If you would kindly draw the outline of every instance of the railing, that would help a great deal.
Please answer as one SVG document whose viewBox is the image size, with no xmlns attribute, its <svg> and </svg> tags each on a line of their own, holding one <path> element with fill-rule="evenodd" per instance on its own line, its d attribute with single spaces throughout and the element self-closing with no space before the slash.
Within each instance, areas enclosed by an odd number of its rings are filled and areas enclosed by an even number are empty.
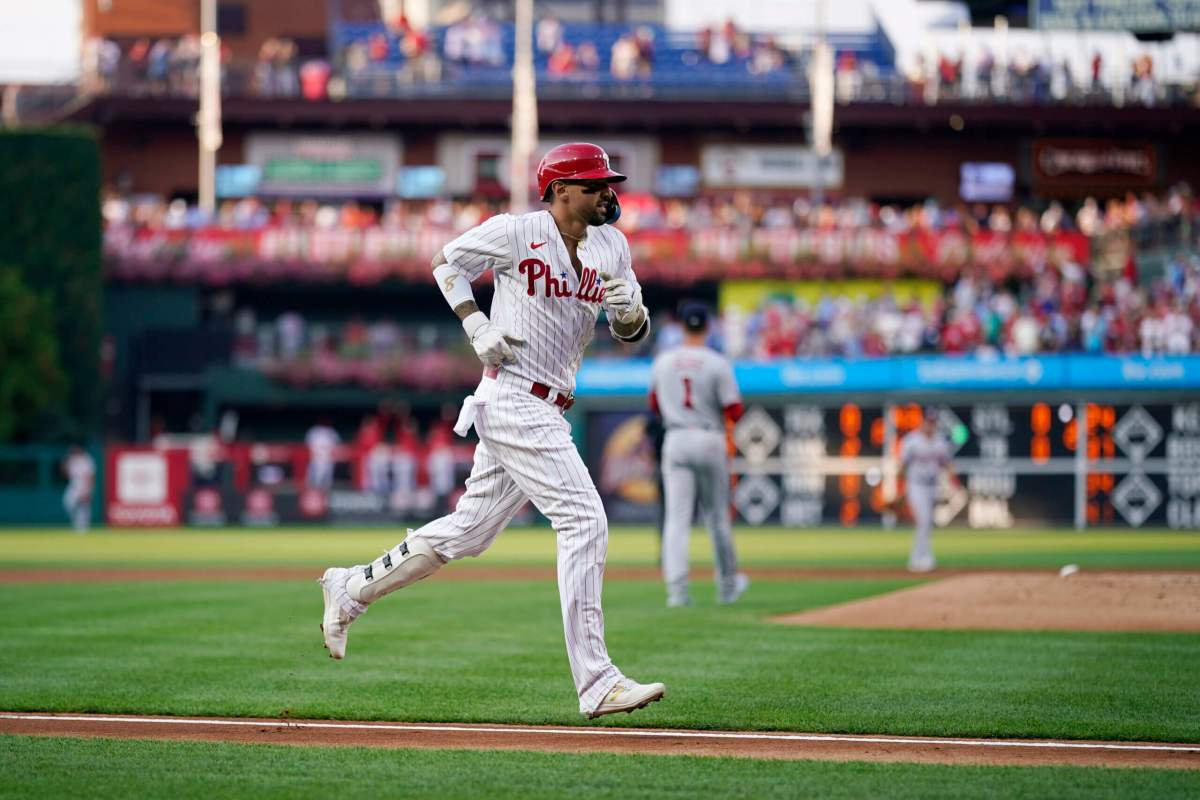
<svg viewBox="0 0 1200 800">
<path fill-rule="evenodd" d="M 1056 264 L 1068 259 L 1085 266 L 1092 259 L 1090 241 L 1080 233 L 990 232 L 966 233 L 960 230 L 893 232 L 871 228 L 822 230 L 766 227 L 748 232 L 730 229 L 635 231 L 628 236 L 640 280 L 676 284 L 733 278 L 804 278 L 913 275 L 951 279 L 967 264 L 984 265 L 997 277 L 1030 275 L 1043 263 Z M 105 234 L 105 251 L 109 278 L 132 281 L 167 281 L 221 285 L 258 281 L 345 282 L 368 285 L 384 280 L 427 281 L 429 261 L 441 246 L 455 238 L 455 230 L 433 226 L 414 229 L 371 228 L 362 230 L 274 227 L 251 230 L 208 228 L 189 230 L 143 229 L 112 225 Z"/>
<path fill-rule="evenodd" d="M 812 34 L 747 35 L 745 49 L 714 61 L 698 33 L 669 31 L 659 26 L 563 25 L 563 40 L 574 47 L 586 42 L 595 47 L 595 58 L 564 76 L 551 69 L 548 53 L 539 52 L 534 60 L 540 98 L 547 99 L 735 99 L 808 101 L 809 91 L 807 72 L 812 45 Z M 363 24 L 337 23 L 331 35 L 329 59 L 300 60 L 294 56 L 230 60 L 222 65 L 224 95 L 317 101 L 386 98 L 508 98 L 511 94 L 512 25 L 488 25 L 489 45 L 472 54 L 446 45 L 453 28 L 433 28 L 425 33 L 428 50 L 414 57 L 406 57 L 401 35 L 378 23 Z M 1164 106 L 1196 105 L 1200 76 L 1171 81 L 1148 79 L 1131 83 L 1117 79 L 1104 83 L 1052 80 L 1048 70 L 1019 71 L 999 64 L 983 78 L 973 74 L 943 84 L 933 63 L 912 79 L 897 68 L 893 46 L 881 29 L 863 33 L 831 33 L 827 38 L 837 53 L 836 96 L 839 103 L 1037 105 Z M 196 97 L 198 92 L 198 49 L 172 46 L 171 52 L 131 59 L 126 52 L 106 74 L 84 77 L 83 93 L 143 96 Z M 612 44 L 639 29 L 651 33 L 650 56 L 641 67 L 619 76 L 613 74 Z M 367 56 L 362 49 L 373 36 L 383 42 L 383 51 Z M 755 58 L 763 47 L 772 54 L 768 59 Z"/>
<path fill-rule="evenodd" d="M 261 63 L 238 59 L 222 65 L 222 92 L 227 98 L 246 97 L 324 102 L 354 99 L 506 99 L 512 96 L 510 67 L 456 65 L 431 55 L 430 66 L 417 71 L 400 64 L 368 64 L 358 68 L 320 66 L 325 77 L 308 82 L 302 79 L 303 64 L 293 63 L 272 67 L 275 79 L 265 79 Z M 658 60 L 649 76 L 620 79 L 603 69 L 556 76 L 543 67 L 537 68 L 538 94 L 544 100 L 598 99 L 727 100 L 788 100 L 807 103 L 811 92 L 804 64 L 797 61 L 766 73 L 753 73 L 742 62 L 718 66 L 681 59 L 673 64 Z M 1198 96 L 1198 82 L 1157 82 L 1150 91 L 1138 94 L 1117 86 L 1075 87 L 1063 92 L 1052 91 L 1047 83 L 995 91 L 978 88 L 968 90 L 915 81 L 892 69 L 859 67 L 835 74 L 835 100 L 840 104 L 939 105 L 943 104 L 1035 106 L 1166 107 L 1195 107 Z M 188 98 L 198 97 L 198 81 L 194 68 L 176 65 L 160 80 L 126 69 L 84 84 L 85 95 Z M 48 95 L 42 87 L 22 88 L 21 105 L 31 115 L 64 105 L 61 86 Z"/>
</svg>

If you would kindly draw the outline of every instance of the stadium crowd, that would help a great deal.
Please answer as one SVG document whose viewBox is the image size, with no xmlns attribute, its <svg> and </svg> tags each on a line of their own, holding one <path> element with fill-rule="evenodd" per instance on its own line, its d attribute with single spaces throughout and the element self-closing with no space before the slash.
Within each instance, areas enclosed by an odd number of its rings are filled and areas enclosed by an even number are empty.
<svg viewBox="0 0 1200 800">
<path fill-rule="evenodd" d="M 1180 184 L 1163 195 L 1134 195 L 1100 200 L 1089 198 L 1075 206 L 940 205 L 931 201 L 907 206 L 879 204 L 853 198 L 823 203 L 743 193 L 687 200 L 625 195 L 621 225 L 636 243 L 639 232 L 673 230 L 690 237 L 711 230 L 749 231 L 779 229 L 917 231 L 1024 232 L 1044 238 L 1068 230 L 1092 243 L 1086 257 L 1039 257 L 1025 272 L 998 271 L 971 259 L 925 283 L 933 289 L 919 301 L 887 289 L 887 275 L 879 274 L 869 297 L 833 287 L 816 301 L 773 295 L 755 309 L 725 308 L 713 330 L 720 347 L 734 357 L 758 359 L 823 356 L 854 358 L 917 353 L 1002 353 L 1010 355 L 1068 351 L 1158 354 L 1200 352 L 1200 274 L 1196 202 L 1188 187 Z M 302 307 L 274 318 L 260 317 L 253 308 L 240 308 L 225 321 L 234 333 L 231 362 L 293 385 L 358 385 L 434 390 L 468 386 L 478 377 L 475 361 L 455 324 L 403 324 L 393 319 L 309 318 Z M 215 220 L 206 220 L 183 201 L 109 195 L 102 209 L 109 230 L 183 230 L 211 225 L 238 230 L 283 229 L 345 231 L 397 228 L 415 231 L 465 230 L 499 210 L 492 202 L 392 200 L 382 205 L 248 199 L 222 202 Z M 1165 270 L 1148 272 L 1138 259 L 1145 246 L 1173 242 Z M 679 327 L 668 313 L 655 324 L 655 348 L 668 347 L 679 340 Z M 612 342 L 600 325 L 593 352 L 618 358 L 637 351 Z M 651 284 L 657 273 L 645 270 Z"/>
<path fill-rule="evenodd" d="M 859 61 L 851 50 L 839 54 L 835 69 L 836 96 L 840 102 L 875 101 L 902 102 L 931 105 L 940 103 L 1087 104 L 1157 106 L 1200 103 L 1200 76 L 1194 69 L 1180 68 L 1170 81 L 1160 76 L 1152 54 L 1143 51 L 1119 65 L 1109 64 L 1100 50 L 1093 52 L 1085 67 L 1077 66 L 1074 60 L 1019 48 L 1003 61 L 987 48 L 980 48 L 967 57 L 960 51 L 917 54 L 907 69 L 881 70 L 873 63 Z"/>
<path fill-rule="evenodd" d="M 302 56 L 294 40 L 278 36 L 265 40 L 253 62 L 234 58 L 228 46 L 221 50 L 222 77 L 225 94 L 316 100 L 345 96 L 388 96 L 404 85 L 507 78 L 509 58 L 500 24 L 482 14 L 472 14 L 439 30 L 419 30 L 402 15 L 390 25 L 373 26 L 350 40 L 332 56 Z M 82 86 L 89 91 L 118 91 L 136 94 L 197 96 L 200 38 L 191 34 L 180 38 L 140 39 L 124 44 L 98 36 L 86 42 Z M 535 42 L 537 65 L 543 78 L 550 81 L 593 82 L 605 77 L 618 83 L 649 80 L 654 74 L 656 31 L 648 26 L 631 27 L 606 42 L 600 35 L 569 33 L 555 17 L 542 17 L 537 24 Z M 752 35 L 738 29 L 732 20 L 701 30 L 686 47 L 673 49 L 680 70 L 732 68 L 747 77 L 789 73 L 798 60 L 795 54 L 781 46 L 773 35 Z"/>
<path fill-rule="evenodd" d="M 777 229 L 858 230 L 867 228 L 896 233 L 946 230 L 1007 232 L 1078 232 L 1089 237 L 1124 231 L 1136 237 L 1194 226 L 1200 208 L 1190 187 L 1180 183 L 1163 194 L 1129 192 L 1120 197 L 1086 198 L 1072 208 L 1056 200 L 1042 206 L 974 203 L 940 204 L 932 200 L 908 205 L 880 203 L 861 198 L 832 199 L 814 204 L 808 197 L 745 191 L 691 198 L 660 198 L 649 195 L 622 193 L 621 227 L 625 232 Z M 388 200 L 379 204 L 293 199 L 267 200 L 255 197 L 222 200 L 212 218 L 181 199 L 168 200 L 158 195 L 128 195 L 108 190 L 101 209 L 106 226 L 178 230 L 210 226 L 247 230 L 271 227 L 340 230 L 450 228 L 463 231 L 502 210 L 502 204 L 489 200 Z"/>
<path fill-rule="evenodd" d="M 355 315 L 343 320 L 311 320 L 299 311 L 288 311 L 272 319 L 260 319 L 254 308 L 240 308 L 232 318 L 233 338 L 231 363 L 238 367 L 258 371 L 289 385 L 304 386 L 355 384 L 371 388 L 401 387 L 425 392 L 458 388 L 478 380 L 478 368 L 472 352 L 456 326 L 399 324 L 393 319 L 367 321 Z"/>
<path fill-rule="evenodd" d="M 1030 282 L 996 282 L 983 268 L 966 269 L 955 282 L 937 288 L 932 299 L 899 299 L 883 282 L 870 295 L 833 291 L 812 302 L 784 294 L 774 294 L 749 312 L 730 306 L 713 322 L 712 343 L 732 357 L 764 361 L 797 357 L 867 358 L 922 354 L 1019 356 L 1063 352 L 1176 355 L 1200 352 L 1200 256 L 1176 253 L 1164 273 L 1151 280 L 1139 282 L 1137 274 L 1123 274 L 1111 280 L 1098 281 L 1078 263 L 1049 268 Z M 400 387 L 428 391 L 468 387 L 478 379 L 478 365 L 455 324 L 402 324 L 393 319 L 312 321 L 296 310 L 262 320 L 248 307 L 235 313 L 232 363 L 296 386 L 356 384 L 372 388 Z M 653 350 L 670 349 L 682 340 L 682 327 L 670 312 L 662 312 L 654 323 Z M 617 344 L 599 321 L 592 353 L 603 358 L 645 355 L 645 348 Z"/>
<path fill-rule="evenodd" d="M 1089 103 L 1150 106 L 1200 103 L 1200 75 L 1193 64 L 1174 64 L 1168 78 L 1149 50 L 1129 56 L 1096 50 L 1083 62 L 1054 53 L 1047 43 L 996 55 L 987 45 L 917 55 L 907 67 L 881 59 L 881 53 L 848 46 L 838 50 L 835 60 L 835 85 L 838 102 L 940 103 L 957 102 L 1032 104 Z M 508 81 L 511 61 L 511 29 L 484 14 L 474 12 L 449 25 L 420 29 L 402 15 L 388 24 L 343 25 L 334 51 L 303 54 L 293 39 L 278 37 L 265 40 L 253 60 L 234 58 L 228 47 L 222 48 L 222 77 L 225 94 L 321 101 L 331 98 L 395 96 L 415 84 L 494 84 Z M 535 62 L 541 81 L 610 85 L 637 83 L 668 86 L 697 83 L 749 86 L 764 78 L 801 88 L 808 84 L 809 46 L 783 43 L 778 34 L 744 32 L 731 19 L 690 32 L 670 31 L 652 26 L 567 26 L 550 16 L 540 18 L 535 30 Z M 85 44 L 82 85 L 90 91 L 197 96 L 200 38 L 189 36 L 125 41 L 94 37 Z"/>
<path fill-rule="evenodd" d="M 1079 264 L 1068 263 L 1061 269 L 1049 269 L 1030 282 L 996 283 L 983 269 L 968 269 L 927 306 L 916 300 L 899 302 L 888 291 L 875 298 L 827 295 L 814 305 L 795 298 L 772 298 L 750 314 L 726 310 L 717 328 L 722 348 L 733 357 L 767 360 L 800 356 L 857 358 L 928 353 L 1020 356 L 1054 352 L 1137 353 L 1146 356 L 1200 353 L 1200 258 L 1179 253 L 1170 262 L 1166 273 L 1142 286 L 1129 274 L 1104 282 L 1093 281 Z M 666 318 L 658 327 L 656 347 L 670 347 L 681 337 L 677 324 Z"/>
</svg>

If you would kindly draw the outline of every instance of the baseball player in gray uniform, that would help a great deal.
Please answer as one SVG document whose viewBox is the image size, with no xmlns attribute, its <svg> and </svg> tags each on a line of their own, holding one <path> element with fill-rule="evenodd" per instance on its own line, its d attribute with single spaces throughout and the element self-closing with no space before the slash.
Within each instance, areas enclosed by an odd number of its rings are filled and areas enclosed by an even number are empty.
<svg viewBox="0 0 1200 800">
<path fill-rule="evenodd" d="M 433 261 L 433 278 L 461 322 L 485 370 L 475 394 L 465 399 L 454 431 L 463 437 L 473 426 L 479 438 L 466 490 L 453 513 L 425 525 L 375 561 L 348 568 L 330 567 L 321 579 L 325 605 L 322 628 L 326 647 L 334 659 L 345 656 L 348 626 L 380 598 L 436 572 L 449 560 L 481 555 L 528 499 L 551 521 L 558 538 L 558 583 L 568 658 L 582 714 L 590 718 L 641 708 L 665 695 L 662 683 L 640 684 L 626 677 L 613 663 L 606 648 L 601 594 L 608 539 L 607 520 L 600 496 L 574 444 L 564 412 L 572 406 L 576 371 L 603 308 L 613 337 L 626 343 L 645 339 L 650 326 L 624 235 L 611 225 L 620 209 L 611 185 L 626 178 L 610 168 L 608 156 L 596 145 L 580 143 L 557 146 L 544 157 L 537 171 L 539 190 L 549 209 L 521 215 L 498 214 L 446 245 Z M 489 317 L 477 308 L 470 283 L 490 268 L 496 286 Z"/>
<path fill-rule="evenodd" d="M 900 467 L 906 483 L 906 495 L 915 526 L 908 566 L 910 572 L 929 572 L 936 568 L 931 539 L 934 507 L 936 502 L 938 480 L 943 469 L 948 470 L 952 481 L 958 480 L 950 465 L 950 444 L 938 429 L 938 409 L 928 406 L 924 411 L 921 425 L 903 437 L 900 448 Z"/>
<path fill-rule="evenodd" d="M 726 444 L 726 421 L 736 422 L 744 408 L 730 361 L 706 345 L 708 313 L 704 304 L 689 302 L 682 305 L 679 313 L 685 330 L 683 345 L 659 355 L 653 362 L 649 402 L 652 410 L 661 415 L 666 430 L 661 458 L 664 492 L 663 570 L 669 608 L 690 605 L 689 584 L 689 542 L 696 500 L 698 496 L 714 551 L 715 573 L 719 603 L 732 603 L 743 594 L 750 581 L 738 571 L 730 518 L 730 467 Z"/>
</svg>

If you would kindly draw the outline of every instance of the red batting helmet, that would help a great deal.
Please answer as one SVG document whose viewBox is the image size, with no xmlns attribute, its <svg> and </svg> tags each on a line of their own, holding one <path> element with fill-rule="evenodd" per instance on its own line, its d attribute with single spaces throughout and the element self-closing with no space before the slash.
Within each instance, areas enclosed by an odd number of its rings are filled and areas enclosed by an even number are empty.
<svg viewBox="0 0 1200 800">
<path fill-rule="evenodd" d="M 549 185 L 556 180 L 585 180 L 604 179 L 611 183 L 624 181 L 627 177 L 610 169 L 608 154 L 603 149 L 596 145 L 588 143 L 569 143 L 554 147 L 541 159 L 536 174 L 539 194 L 543 202 L 549 200 Z"/>
</svg>

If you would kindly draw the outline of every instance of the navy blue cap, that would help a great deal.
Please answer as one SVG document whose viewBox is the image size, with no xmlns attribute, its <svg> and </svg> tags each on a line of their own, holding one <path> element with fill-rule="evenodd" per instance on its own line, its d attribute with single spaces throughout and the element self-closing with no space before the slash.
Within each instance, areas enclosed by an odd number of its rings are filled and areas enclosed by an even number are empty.
<svg viewBox="0 0 1200 800">
<path fill-rule="evenodd" d="M 929 405 L 924 407 L 923 412 L 923 418 L 927 420 L 937 421 L 940 415 L 940 409 L 936 406 Z"/>
<path fill-rule="evenodd" d="M 706 305 L 697 301 L 684 301 L 679 308 L 679 318 L 686 328 L 696 331 L 702 330 L 706 327 L 709 315 L 709 311 Z"/>
</svg>

